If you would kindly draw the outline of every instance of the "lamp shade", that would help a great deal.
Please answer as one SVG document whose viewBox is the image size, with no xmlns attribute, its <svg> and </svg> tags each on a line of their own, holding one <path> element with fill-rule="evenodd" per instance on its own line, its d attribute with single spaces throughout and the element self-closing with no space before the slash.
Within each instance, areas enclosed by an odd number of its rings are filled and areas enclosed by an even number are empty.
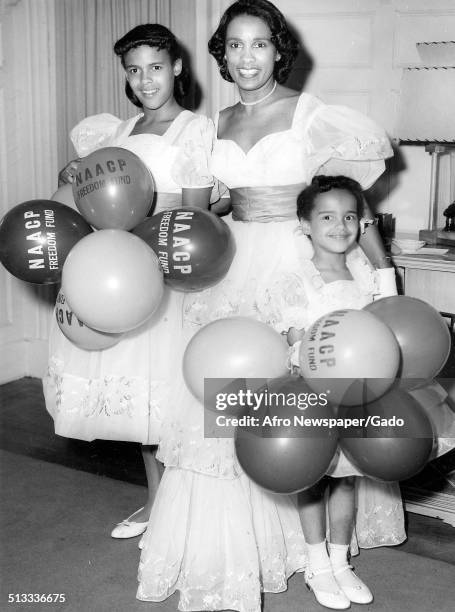
<svg viewBox="0 0 455 612">
<path fill-rule="evenodd" d="M 395 136 L 401 141 L 441 143 L 455 143 L 455 67 L 420 67 L 403 69 L 403 74 Z"/>
</svg>

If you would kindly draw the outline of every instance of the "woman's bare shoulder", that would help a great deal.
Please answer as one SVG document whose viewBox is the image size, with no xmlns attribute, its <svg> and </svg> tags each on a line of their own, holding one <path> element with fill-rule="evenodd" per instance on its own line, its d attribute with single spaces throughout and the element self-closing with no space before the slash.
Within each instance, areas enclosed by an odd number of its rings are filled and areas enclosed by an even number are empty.
<svg viewBox="0 0 455 612">
<path fill-rule="evenodd" d="M 235 121 L 236 115 L 236 111 L 238 107 L 238 104 L 232 106 L 224 108 L 219 112 L 218 121 L 218 133 L 222 133 L 225 126 L 231 124 L 234 119 Z"/>
</svg>

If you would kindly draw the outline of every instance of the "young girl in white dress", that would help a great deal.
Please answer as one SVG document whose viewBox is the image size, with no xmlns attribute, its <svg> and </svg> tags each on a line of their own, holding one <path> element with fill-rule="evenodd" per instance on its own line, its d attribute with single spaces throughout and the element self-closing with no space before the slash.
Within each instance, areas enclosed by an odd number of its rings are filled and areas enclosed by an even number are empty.
<svg viewBox="0 0 455 612">
<path fill-rule="evenodd" d="M 369 188 L 385 169 L 384 159 L 393 154 L 384 130 L 363 115 L 345 107 L 328 106 L 310 94 L 299 94 L 279 84 L 286 80 L 297 53 L 297 44 L 279 10 L 266 0 L 238 1 L 228 8 L 208 46 L 220 66 L 222 76 L 238 85 L 241 102 L 216 115 L 216 135 L 211 164 L 212 173 L 231 190 L 232 216 L 224 217 L 235 236 L 237 252 L 227 276 L 213 288 L 184 297 L 184 331 L 186 343 L 201 326 L 221 317 L 245 315 L 267 322 L 280 332 L 294 326 L 300 328 L 307 299 L 301 289 L 304 278 L 301 261 L 302 248 L 310 242 L 297 230 L 296 197 L 316 174 L 345 174 L 359 181 L 363 188 Z M 306 567 L 306 551 L 295 499 L 266 492 L 249 480 L 238 465 L 232 439 L 204 438 L 203 408 L 187 389 L 180 371 L 173 403 L 175 411 L 163 429 L 158 455 L 166 467 L 143 540 L 137 597 L 142 600 L 161 601 L 179 589 L 181 610 L 238 610 L 242 612 L 260 612 L 262 592 L 284 592 L 289 575 Z M 361 547 L 397 544 L 405 539 L 401 499 L 396 489 L 376 492 L 374 483 L 358 514 L 357 533 Z M 370 245 L 376 265 L 383 265 L 384 251 L 371 224 L 360 239 Z M 368 264 L 359 249 L 349 256 Z M 393 268 L 386 268 L 386 275 L 393 276 Z M 364 211 L 363 216 L 371 219 L 371 212 Z"/>
<path fill-rule="evenodd" d="M 102 351 L 86 351 L 78 348 L 64 337 L 54 319 L 50 336 L 49 365 L 44 387 L 47 408 L 55 421 L 55 431 L 58 435 L 85 440 L 103 439 L 141 442 L 149 489 L 146 505 L 113 530 L 113 537 L 130 537 L 138 535 L 145 530 L 160 476 L 154 445 L 159 441 L 167 401 L 179 358 L 174 353 L 179 344 L 183 293 L 166 290 L 159 310 L 143 326 L 124 335 L 117 345 Z M 182 108 L 180 103 L 188 87 L 188 73 L 182 62 L 181 48 L 171 31 L 157 23 L 136 26 L 115 44 L 114 51 L 120 57 L 126 76 L 126 95 L 142 112 L 125 122 L 109 114 L 94 115 L 82 121 L 71 131 L 71 139 L 80 158 L 102 147 L 115 146 L 126 148 L 139 156 L 152 172 L 156 188 L 154 213 L 184 206 L 197 206 L 208 208 L 213 181 L 208 168 L 214 134 L 212 121 Z M 74 173 L 78 162 L 71 162 L 60 175 L 64 178 Z"/>
<path fill-rule="evenodd" d="M 291 328 L 287 335 L 289 344 L 293 345 L 290 362 L 297 368 L 300 341 L 305 331 L 319 318 L 338 309 L 361 309 L 372 301 L 393 292 L 393 279 L 372 268 L 363 258 L 347 256 L 362 229 L 363 196 L 360 184 L 344 176 L 331 177 L 322 175 L 314 178 L 298 197 L 297 210 L 303 233 L 310 237 L 314 253 L 311 259 L 302 257 L 302 293 L 307 297 L 301 320 L 302 329 Z M 361 507 L 372 493 L 377 504 L 382 499 L 382 510 L 387 508 L 387 493 L 393 499 L 395 485 L 376 484 L 365 478 L 354 478 L 362 475 L 341 451 L 336 462 L 329 470 L 328 475 L 313 487 L 298 494 L 298 504 L 308 559 L 305 575 L 306 582 L 320 604 L 333 609 L 347 609 L 351 603 L 368 604 L 374 599 L 371 591 L 354 573 L 349 563 L 349 550 L 356 518 L 355 484 L 358 484 L 358 502 Z M 433 456 L 440 456 L 455 446 L 455 415 L 447 402 L 447 394 L 435 381 L 409 391 L 418 399 L 432 421 L 435 437 Z M 400 519 L 400 513 L 388 517 L 377 507 L 386 526 L 396 529 L 396 519 Z M 285 304 L 281 312 L 287 313 Z"/>
<path fill-rule="evenodd" d="M 351 179 L 341 176 L 334 177 L 318 176 L 311 183 L 298 197 L 297 211 L 304 233 L 310 237 L 314 252 L 312 259 L 302 259 L 303 282 L 302 291 L 306 297 L 306 304 L 302 315 L 303 329 L 290 328 L 287 339 L 297 350 L 304 332 L 320 317 L 340 308 L 360 309 L 381 295 L 381 276 L 361 258 L 347 258 L 347 253 L 356 243 L 359 232 L 363 207 L 363 195 L 360 185 Z M 334 478 L 324 479 L 311 488 L 298 494 L 298 503 L 308 558 L 305 580 L 320 604 L 333 609 L 347 609 L 351 602 L 365 604 L 370 603 L 373 598 L 371 591 L 354 573 L 348 562 L 348 551 L 355 521 L 355 476 L 362 474 L 341 454 L 337 463 L 328 474 Z M 329 491 L 326 510 L 325 491 L 328 485 Z M 326 531 L 330 534 L 330 541 L 327 546 Z M 326 512 L 329 524 L 326 528 Z"/>
</svg>

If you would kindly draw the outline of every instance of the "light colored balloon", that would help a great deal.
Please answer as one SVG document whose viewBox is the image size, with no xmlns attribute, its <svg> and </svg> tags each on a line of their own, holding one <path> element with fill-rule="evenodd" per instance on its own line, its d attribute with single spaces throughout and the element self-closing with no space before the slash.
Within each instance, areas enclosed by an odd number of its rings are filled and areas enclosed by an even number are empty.
<svg viewBox="0 0 455 612">
<path fill-rule="evenodd" d="M 393 385 L 398 370 L 400 354 L 398 344 L 393 333 L 387 325 L 370 313 L 363 310 L 354 310 L 346 309 L 332 312 L 320 318 L 307 330 L 301 343 L 299 355 L 301 373 L 315 392 L 329 392 L 328 400 L 335 404 L 354 405 L 367 403 L 380 397 Z"/>
<path fill-rule="evenodd" d="M 80 320 L 93 329 L 109 333 L 120 333 L 136 328 L 147 320 L 159 306 L 163 295 L 163 277 L 157 257 L 151 248 L 141 239 L 128 232 L 121 230 L 99 230 L 78 242 L 68 255 L 62 274 L 62 290 L 71 309 Z"/>
<path fill-rule="evenodd" d="M 234 393 L 237 379 L 265 379 L 281 377 L 288 373 L 286 365 L 287 357 L 287 343 L 281 335 L 268 325 L 249 317 L 230 317 L 214 321 L 205 326 L 195 334 L 187 346 L 183 359 L 183 371 L 186 384 L 195 397 L 203 401 L 204 397 L 204 379 L 225 379 L 211 387 L 211 394 L 215 394 L 217 386 L 221 390 L 227 387 Z M 235 381 L 233 387 L 227 379 Z"/>
<path fill-rule="evenodd" d="M 58 293 L 54 310 L 58 326 L 67 339 L 80 348 L 87 350 L 102 350 L 113 346 L 119 342 L 123 334 L 109 334 L 95 330 L 87 326 L 81 321 L 75 315 L 68 306 L 66 299 L 62 291 Z"/>
</svg>

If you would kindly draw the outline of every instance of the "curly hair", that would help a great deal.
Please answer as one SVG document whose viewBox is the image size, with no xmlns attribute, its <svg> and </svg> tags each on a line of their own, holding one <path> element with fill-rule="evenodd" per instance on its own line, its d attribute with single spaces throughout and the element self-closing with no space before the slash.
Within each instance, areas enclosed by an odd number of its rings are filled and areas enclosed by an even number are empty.
<svg viewBox="0 0 455 612">
<path fill-rule="evenodd" d="M 341 189 L 350 193 L 354 196 L 356 203 L 356 211 L 359 217 L 363 216 L 364 200 L 363 191 L 359 183 L 353 179 L 342 175 L 336 176 L 332 176 L 318 175 L 313 178 L 311 184 L 304 188 L 297 198 L 297 215 L 299 219 L 309 221 L 315 205 L 316 196 L 334 189 Z"/>
<path fill-rule="evenodd" d="M 174 82 L 174 96 L 177 102 L 180 104 L 188 91 L 190 83 L 189 71 L 183 63 L 182 54 L 182 48 L 173 33 L 167 28 L 160 24 L 143 24 L 137 26 L 128 32 L 114 44 L 114 50 L 115 54 L 120 57 L 123 68 L 125 68 L 125 56 L 130 50 L 144 45 L 156 48 L 159 50 L 165 49 L 168 53 L 172 63 L 180 59 L 182 60 L 182 70 L 180 75 L 176 76 Z M 142 105 L 133 92 L 127 80 L 124 88 L 126 95 L 131 102 L 142 109 Z"/>
<path fill-rule="evenodd" d="M 278 83 L 284 83 L 289 75 L 298 52 L 299 43 L 289 29 L 284 16 L 275 5 L 267 0 L 239 0 L 228 7 L 222 17 L 217 29 L 208 42 L 209 53 L 214 57 L 218 64 L 221 76 L 227 81 L 234 82 L 228 70 L 225 58 L 225 52 L 226 34 L 229 23 L 236 17 L 242 15 L 248 15 L 260 18 L 269 26 L 272 35 L 271 40 L 281 57 L 275 64 L 274 71 L 274 77 Z"/>
</svg>

